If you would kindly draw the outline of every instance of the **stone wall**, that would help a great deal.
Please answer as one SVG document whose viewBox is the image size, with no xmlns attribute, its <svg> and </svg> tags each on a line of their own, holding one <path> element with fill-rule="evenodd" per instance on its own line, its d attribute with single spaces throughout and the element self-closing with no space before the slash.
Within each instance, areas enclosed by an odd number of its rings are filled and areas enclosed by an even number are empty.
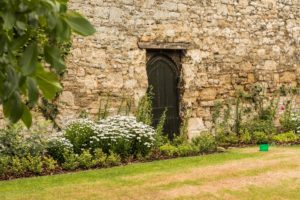
<svg viewBox="0 0 300 200">
<path fill-rule="evenodd" d="M 91 37 L 83 38 L 78 36 L 74 37 L 72 53 L 68 58 L 68 70 L 63 80 L 64 90 L 58 101 L 60 110 L 59 120 L 78 115 L 82 111 L 97 115 L 100 104 L 108 93 L 112 98 L 112 104 L 118 104 L 124 96 L 131 99 L 135 106 L 142 95 L 146 92 L 147 85 L 146 64 L 146 50 L 138 49 L 138 42 L 189 42 L 190 45 L 183 55 L 182 64 L 183 95 L 180 106 L 182 116 L 188 110 L 190 110 L 189 130 L 191 135 L 197 132 L 211 127 L 212 108 L 216 99 L 223 100 L 233 96 L 237 86 L 243 87 L 247 90 L 253 83 L 259 83 L 267 89 L 267 93 L 271 93 L 283 84 L 295 87 L 300 84 L 300 0 L 294 0 L 87 0 L 70 0 L 70 7 L 88 17 L 92 24 L 96 27 L 97 33 Z"/>
</svg>

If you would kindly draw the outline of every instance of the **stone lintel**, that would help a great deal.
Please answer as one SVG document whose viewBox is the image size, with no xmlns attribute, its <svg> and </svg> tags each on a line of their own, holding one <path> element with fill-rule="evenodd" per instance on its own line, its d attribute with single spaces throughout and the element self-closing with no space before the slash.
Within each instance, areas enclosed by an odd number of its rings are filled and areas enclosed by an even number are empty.
<svg viewBox="0 0 300 200">
<path fill-rule="evenodd" d="M 141 49 L 155 49 L 178 50 L 185 50 L 189 48 L 190 43 L 186 42 L 169 42 L 171 43 L 165 42 L 138 42 L 138 47 Z"/>
</svg>

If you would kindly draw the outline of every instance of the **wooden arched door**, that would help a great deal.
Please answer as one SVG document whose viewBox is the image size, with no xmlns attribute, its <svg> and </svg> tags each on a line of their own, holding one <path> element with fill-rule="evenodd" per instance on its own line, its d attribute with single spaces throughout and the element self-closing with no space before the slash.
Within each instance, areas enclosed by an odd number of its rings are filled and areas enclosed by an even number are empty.
<svg viewBox="0 0 300 200">
<path fill-rule="evenodd" d="M 179 119 L 179 101 L 178 90 L 179 72 L 178 68 L 171 58 L 165 55 L 161 54 L 156 54 L 151 57 L 147 64 L 147 71 L 149 87 L 152 88 L 153 96 L 153 124 L 156 128 L 156 126 L 165 109 L 167 109 L 165 126 L 164 127 L 164 132 L 169 135 L 170 138 L 172 138 L 174 134 L 179 134 L 179 127 L 180 123 Z"/>
</svg>

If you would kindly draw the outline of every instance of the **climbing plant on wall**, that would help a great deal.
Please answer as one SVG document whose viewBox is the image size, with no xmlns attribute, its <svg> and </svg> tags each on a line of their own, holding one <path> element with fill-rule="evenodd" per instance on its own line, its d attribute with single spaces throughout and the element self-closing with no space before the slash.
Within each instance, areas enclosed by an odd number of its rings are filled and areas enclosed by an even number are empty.
<svg viewBox="0 0 300 200">
<path fill-rule="evenodd" d="M 62 53 L 59 47 L 63 42 L 70 41 L 72 31 L 85 37 L 92 34 L 96 31 L 91 24 L 82 16 L 78 13 L 67 9 L 67 4 L 68 0 L 1 0 L 0 3 L 0 96 L 0 105 L 2 105 L 4 116 L 14 123 L 21 119 L 27 127 L 30 127 L 32 120 L 30 108 L 33 107 L 41 96 L 47 99 L 53 99 L 62 88 L 60 84 L 58 75 L 65 70 L 65 66 Z"/>
</svg>

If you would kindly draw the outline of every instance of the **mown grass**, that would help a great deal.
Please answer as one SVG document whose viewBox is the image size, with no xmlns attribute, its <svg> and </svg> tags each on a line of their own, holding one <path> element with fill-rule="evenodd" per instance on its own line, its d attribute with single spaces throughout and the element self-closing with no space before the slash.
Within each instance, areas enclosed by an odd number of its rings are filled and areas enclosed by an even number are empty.
<svg viewBox="0 0 300 200">
<path fill-rule="evenodd" d="M 18 200 L 22 199 L 31 200 L 41 200 L 92 199 L 168 199 L 201 199 L 203 198 L 214 199 L 219 197 L 211 193 L 192 194 L 167 195 L 169 191 L 176 190 L 180 191 L 182 187 L 188 186 L 197 187 L 215 181 L 239 177 L 253 176 L 272 171 L 289 170 L 293 170 L 298 167 L 297 163 L 292 163 L 280 162 L 281 159 L 279 152 L 284 149 L 286 152 L 299 150 L 299 148 L 275 148 L 268 153 L 263 153 L 257 152 L 257 148 L 247 148 L 243 149 L 235 149 L 225 153 L 201 156 L 158 161 L 147 163 L 140 163 L 107 169 L 92 170 L 60 175 L 11 180 L 12 181 L 0 181 L 0 200 Z M 212 176 L 201 174 L 201 179 L 197 173 L 195 177 L 191 177 L 191 173 L 198 169 L 205 169 L 208 167 L 221 166 L 235 162 L 254 162 L 261 159 L 272 160 L 272 156 L 279 162 L 278 166 L 268 166 L 257 169 L 241 170 L 226 172 Z M 217 193 L 224 194 L 234 197 L 238 197 L 241 195 L 252 195 L 253 199 L 264 199 L 254 195 L 265 190 L 278 190 L 277 185 L 264 188 L 256 187 L 250 187 L 243 190 L 221 190 Z M 294 188 L 287 187 L 286 192 L 291 199 L 298 193 Z M 289 159 L 289 153 L 281 155 L 283 159 Z M 180 179 L 173 180 L 172 177 L 178 175 Z M 291 182 L 281 183 L 286 186 Z M 186 174 L 188 178 L 185 178 Z"/>
</svg>

